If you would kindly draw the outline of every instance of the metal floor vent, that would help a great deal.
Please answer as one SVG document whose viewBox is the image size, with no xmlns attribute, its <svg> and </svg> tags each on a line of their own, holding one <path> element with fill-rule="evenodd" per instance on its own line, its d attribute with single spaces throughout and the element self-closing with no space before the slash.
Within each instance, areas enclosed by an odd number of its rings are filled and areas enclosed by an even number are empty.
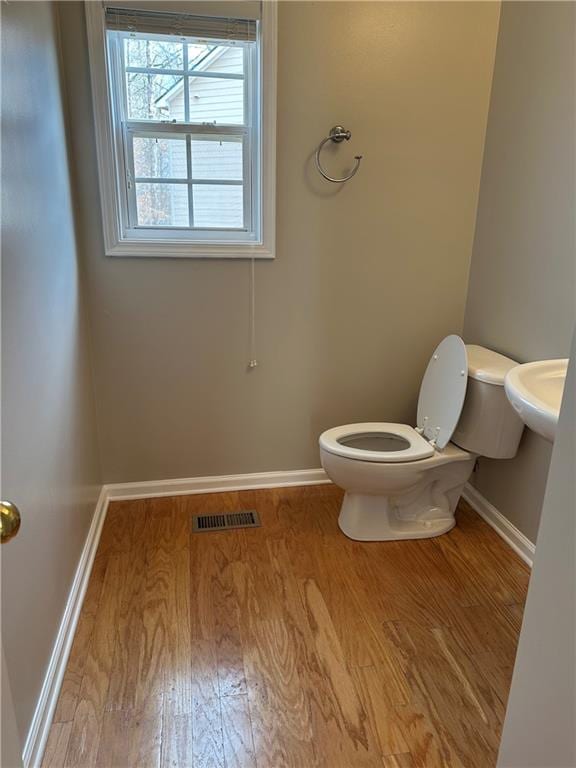
<svg viewBox="0 0 576 768">
<path fill-rule="evenodd" d="M 225 530 L 240 528 L 256 527 L 260 527 L 261 524 L 258 513 L 254 510 L 250 510 L 232 513 L 228 513 L 204 515 L 197 515 L 193 516 L 193 532 L 199 532 Z"/>
</svg>

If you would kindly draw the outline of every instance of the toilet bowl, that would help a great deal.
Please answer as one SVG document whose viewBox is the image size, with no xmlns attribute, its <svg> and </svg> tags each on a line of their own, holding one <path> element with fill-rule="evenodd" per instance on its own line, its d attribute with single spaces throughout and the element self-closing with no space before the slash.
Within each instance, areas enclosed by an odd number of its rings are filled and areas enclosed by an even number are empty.
<svg viewBox="0 0 576 768">
<path fill-rule="evenodd" d="M 476 345 L 466 346 L 460 337 L 452 335 L 442 341 L 433 354 L 423 379 L 418 403 L 417 426 L 384 422 L 350 424 L 328 429 L 319 438 L 321 463 L 329 478 L 346 491 L 339 516 L 339 527 L 349 538 L 362 541 L 377 541 L 434 537 L 447 532 L 455 525 L 455 510 L 464 487 L 470 476 L 477 457 L 508 458 L 515 456 L 524 426 L 509 404 L 503 389 L 504 375 L 517 363 L 501 355 Z M 459 443 L 449 442 L 453 436 Z"/>
<path fill-rule="evenodd" d="M 473 469 L 475 456 L 453 445 L 449 445 L 442 451 L 437 450 L 414 429 L 406 425 L 386 423 L 365 423 L 348 425 L 329 430 L 321 436 L 321 461 L 324 469 L 333 482 L 346 490 L 339 519 L 340 529 L 351 538 L 364 541 L 430 537 L 444 533 L 455 524 L 454 512 L 463 488 Z M 388 450 L 382 445 L 380 450 L 364 450 L 353 446 L 371 439 L 380 442 L 383 434 L 393 436 L 392 440 L 404 440 L 409 446 L 398 450 Z M 344 441 L 338 442 L 341 434 Z"/>
</svg>

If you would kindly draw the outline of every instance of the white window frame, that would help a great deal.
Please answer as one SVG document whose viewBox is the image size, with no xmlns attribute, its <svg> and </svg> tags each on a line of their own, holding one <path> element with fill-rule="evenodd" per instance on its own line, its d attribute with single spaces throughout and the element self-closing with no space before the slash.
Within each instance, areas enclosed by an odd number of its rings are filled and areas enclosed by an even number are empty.
<svg viewBox="0 0 576 768">
<path fill-rule="evenodd" d="M 114 100 L 108 76 L 109 58 L 105 25 L 105 3 L 86 0 L 85 5 L 93 101 L 105 253 L 109 256 L 136 257 L 221 258 L 275 258 L 276 110 L 277 20 L 276 1 L 263 1 L 259 29 L 258 61 L 254 62 L 259 74 L 257 80 L 257 115 L 252 116 L 257 134 L 252 153 L 251 171 L 253 182 L 252 232 L 249 241 L 245 232 L 217 230 L 203 233 L 201 239 L 192 239 L 188 230 L 166 229 L 151 238 L 149 230 L 130 227 L 126 203 L 126 175 L 123 158 L 121 129 L 114 117 Z M 166 126 L 167 133 L 179 131 L 178 124 Z M 200 134 L 202 126 L 193 129 Z M 191 3 L 197 12 L 198 3 Z M 143 123 L 143 130 L 150 127 Z M 245 130 L 239 127 L 238 134 Z"/>
</svg>

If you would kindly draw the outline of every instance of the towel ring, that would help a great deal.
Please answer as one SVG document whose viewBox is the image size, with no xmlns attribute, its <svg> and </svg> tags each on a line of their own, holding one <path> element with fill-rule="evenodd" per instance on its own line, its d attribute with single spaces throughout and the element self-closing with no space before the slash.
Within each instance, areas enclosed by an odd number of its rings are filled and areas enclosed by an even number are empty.
<svg viewBox="0 0 576 768">
<path fill-rule="evenodd" d="M 351 179 L 358 171 L 362 159 L 362 155 L 355 156 L 356 164 L 348 175 L 342 178 L 332 177 L 326 173 L 321 164 L 320 159 L 321 150 L 328 141 L 339 143 L 345 140 L 349 141 L 352 133 L 341 126 L 334 126 L 330 131 L 327 137 L 320 142 L 315 154 L 315 164 L 320 174 L 327 180 L 334 183 L 342 183 Z"/>
</svg>

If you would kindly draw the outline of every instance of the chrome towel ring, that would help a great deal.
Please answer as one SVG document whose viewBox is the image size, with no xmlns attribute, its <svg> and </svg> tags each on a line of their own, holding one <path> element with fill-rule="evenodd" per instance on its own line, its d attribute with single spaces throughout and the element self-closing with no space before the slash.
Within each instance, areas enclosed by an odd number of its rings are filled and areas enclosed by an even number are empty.
<svg viewBox="0 0 576 768">
<path fill-rule="evenodd" d="M 354 158 L 356 161 L 355 165 L 349 174 L 342 178 L 332 177 L 326 173 L 321 164 L 320 159 L 321 150 L 328 141 L 339 143 L 345 140 L 349 141 L 352 133 L 341 126 L 334 126 L 330 131 L 327 137 L 320 142 L 315 154 L 315 163 L 318 170 L 323 177 L 327 180 L 334 183 L 342 183 L 348 181 L 357 173 L 362 159 L 362 155 L 356 155 Z"/>
</svg>

